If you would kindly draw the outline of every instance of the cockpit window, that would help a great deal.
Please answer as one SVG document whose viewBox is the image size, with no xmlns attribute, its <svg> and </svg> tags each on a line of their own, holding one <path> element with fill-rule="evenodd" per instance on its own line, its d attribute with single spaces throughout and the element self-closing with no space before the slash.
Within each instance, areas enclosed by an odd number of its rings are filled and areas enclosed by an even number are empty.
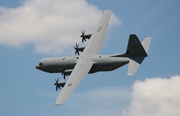
<svg viewBox="0 0 180 116">
<path fill-rule="evenodd" d="M 39 66 L 43 66 L 43 62 L 42 64 L 40 61 Z"/>
</svg>

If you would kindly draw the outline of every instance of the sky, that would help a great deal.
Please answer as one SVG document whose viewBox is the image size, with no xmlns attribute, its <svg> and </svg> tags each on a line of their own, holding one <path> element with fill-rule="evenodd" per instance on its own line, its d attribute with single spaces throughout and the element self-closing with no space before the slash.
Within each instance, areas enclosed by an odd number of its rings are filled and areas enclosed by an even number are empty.
<svg viewBox="0 0 180 116">
<path fill-rule="evenodd" d="M 155 1 L 149 0 L 127 1 L 111 0 L 59 0 L 1 0 L 0 3 L 0 94 L 0 116 L 7 116 L 17 115 L 22 116 L 47 116 L 51 115 L 56 116 L 85 116 L 107 116 L 111 115 L 122 116 L 179 116 L 180 110 L 180 61 L 179 63 L 180 55 L 179 49 L 180 37 L 179 29 L 180 25 L 179 0 L 157 0 Z M 149 56 L 144 61 L 133 77 L 127 77 L 128 64 L 116 70 L 109 72 L 101 72 L 87 75 L 76 89 L 62 106 L 53 106 L 54 102 L 61 91 L 56 92 L 54 85 L 56 79 L 64 80 L 60 73 L 52 74 L 40 71 L 35 69 L 36 64 L 42 59 L 48 57 L 53 57 L 74 56 L 74 47 L 76 42 L 83 46 L 80 36 L 82 30 L 86 30 L 86 33 L 92 33 L 103 11 L 109 9 L 113 11 L 109 28 L 102 48 L 100 54 L 106 55 L 108 54 L 125 53 L 130 34 L 136 34 L 142 42 L 147 36 L 152 38 L 151 44 L 148 52 Z"/>
</svg>

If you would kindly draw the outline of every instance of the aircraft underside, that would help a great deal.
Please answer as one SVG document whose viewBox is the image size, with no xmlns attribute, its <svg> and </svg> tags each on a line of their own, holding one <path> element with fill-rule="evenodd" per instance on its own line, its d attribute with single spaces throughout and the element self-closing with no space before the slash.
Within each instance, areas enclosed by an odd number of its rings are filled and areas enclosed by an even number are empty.
<svg viewBox="0 0 180 116">
<path fill-rule="evenodd" d="M 99 57 L 95 58 L 93 58 L 91 59 L 95 62 L 89 72 L 89 74 L 94 73 L 101 71 L 111 71 L 116 69 L 128 63 L 129 62 L 128 58 L 122 58 L 112 57 L 104 56 L 106 57 L 97 58 Z M 61 65 L 58 65 L 58 64 L 47 67 L 44 69 L 43 70 L 43 71 L 51 73 L 62 73 L 63 71 L 67 74 L 65 75 L 70 75 L 74 68 L 76 64 L 77 63 L 73 63 L 78 59 L 71 57 L 64 59 L 64 63 L 63 67 L 61 63 Z"/>
<path fill-rule="evenodd" d="M 101 64 L 94 64 L 91 69 L 89 73 L 89 74 L 98 72 L 103 71 L 111 71 L 116 69 L 128 63 L 128 61 L 124 61 L 126 62 L 113 63 Z"/>
</svg>

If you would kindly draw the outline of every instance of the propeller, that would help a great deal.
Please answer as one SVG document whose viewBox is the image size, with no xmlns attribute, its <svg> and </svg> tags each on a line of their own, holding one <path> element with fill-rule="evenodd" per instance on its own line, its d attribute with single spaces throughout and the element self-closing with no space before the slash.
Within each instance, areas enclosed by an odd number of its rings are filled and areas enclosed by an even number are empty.
<svg viewBox="0 0 180 116">
<path fill-rule="evenodd" d="M 64 69 L 63 68 L 62 73 L 64 80 L 66 79 L 67 74 L 66 74 Z"/>
<path fill-rule="evenodd" d="M 86 30 L 82 31 L 81 32 L 82 35 L 79 37 L 82 37 L 82 44 L 85 40 L 86 41 L 85 35 L 85 31 Z"/>
<path fill-rule="evenodd" d="M 78 51 L 79 44 L 76 43 L 76 46 L 74 47 L 75 51 L 76 52 L 74 53 L 79 55 L 79 49 Z"/>
<path fill-rule="evenodd" d="M 58 77 L 56 80 L 55 78 L 56 83 L 55 81 L 54 86 L 56 86 L 56 90 L 57 92 L 59 88 L 60 90 L 60 85 L 58 85 L 59 79 Z"/>
</svg>

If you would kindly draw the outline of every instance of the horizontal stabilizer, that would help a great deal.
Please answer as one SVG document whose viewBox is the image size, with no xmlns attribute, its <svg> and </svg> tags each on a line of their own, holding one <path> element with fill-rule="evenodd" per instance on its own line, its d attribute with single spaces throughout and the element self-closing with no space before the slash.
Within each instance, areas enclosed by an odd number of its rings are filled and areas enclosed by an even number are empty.
<svg viewBox="0 0 180 116">
<path fill-rule="evenodd" d="M 128 74 L 126 75 L 130 76 L 133 76 L 139 67 L 140 65 L 143 61 L 145 57 L 132 57 L 134 58 L 130 58 L 128 70 Z"/>
</svg>

